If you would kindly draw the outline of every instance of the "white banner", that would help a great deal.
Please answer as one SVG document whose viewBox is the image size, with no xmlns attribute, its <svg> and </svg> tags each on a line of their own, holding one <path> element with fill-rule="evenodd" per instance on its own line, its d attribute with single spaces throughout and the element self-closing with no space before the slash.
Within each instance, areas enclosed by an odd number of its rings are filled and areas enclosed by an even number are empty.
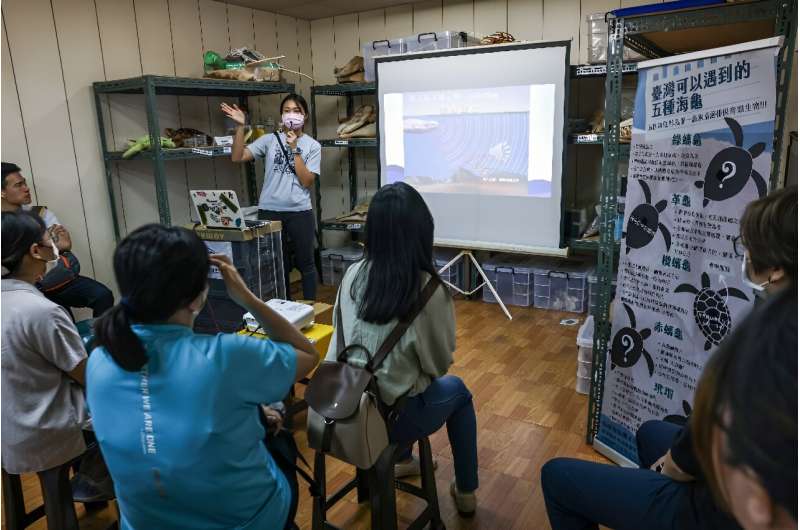
<svg viewBox="0 0 800 530">
<path fill-rule="evenodd" d="M 614 304 L 599 429 L 595 442 L 600 450 L 626 465 L 638 464 L 635 431 L 646 420 L 685 417 L 689 414 L 697 381 L 710 354 L 751 308 L 755 295 L 741 281 L 741 257 L 734 252 L 733 239 L 739 235 L 739 220 L 747 204 L 766 193 L 771 161 L 776 97 L 776 47 L 760 49 L 639 69 L 628 177 L 623 239 L 621 243 L 617 297 Z"/>
</svg>

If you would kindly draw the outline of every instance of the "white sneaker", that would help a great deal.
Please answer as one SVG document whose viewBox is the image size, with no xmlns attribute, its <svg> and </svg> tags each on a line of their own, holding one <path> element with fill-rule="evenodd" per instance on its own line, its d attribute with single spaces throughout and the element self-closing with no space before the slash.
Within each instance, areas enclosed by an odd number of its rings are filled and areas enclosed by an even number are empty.
<svg viewBox="0 0 800 530">
<path fill-rule="evenodd" d="M 416 476 L 421 474 L 421 464 L 419 458 L 415 455 L 413 455 L 409 460 L 396 463 L 394 468 L 395 472 L 395 478 L 400 478 L 412 476 Z M 433 467 L 435 471 L 438 466 L 437 460 L 433 457 Z"/>
<path fill-rule="evenodd" d="M 450 488 L 450 492 L 455 502 L 456 508 L 460 515 L 465 516 L 470 516 L 475 514 L 477 502 L 475 491 L 466 493 L 458 491 L 455 480 L 453 480 Z"/>
</svg>

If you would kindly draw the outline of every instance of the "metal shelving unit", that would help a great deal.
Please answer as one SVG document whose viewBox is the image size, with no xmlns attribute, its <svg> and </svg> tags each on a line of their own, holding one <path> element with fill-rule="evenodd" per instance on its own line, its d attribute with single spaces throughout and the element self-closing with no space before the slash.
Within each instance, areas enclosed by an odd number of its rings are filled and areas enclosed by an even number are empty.
<svg viewBox="0 0 800 530">
<path fill-rule="evenodd" d="M 686 52 L 707 49 L 774 36 L 785 36 L 785 42 L 777 59 L 778 77 L 774 151 L 770 180 L 771 188 L 779 181 L 779 164 L 785 119 L 784 112 L 788 98 L 796 34 L 797 2 L 786 0 L 762 0 L 753 2 L 729 3 L 700 8 L 623 17 L 608 16 L 608 53 L 605 84 L 605 113 L 606 129 L 603 140 L 604 152 L 602 168 L 602 182 L 600 240 L 598 246 L 598 268 L 599 298 L 596 306 L 591 385 L 587 426 L 587 442 L 592 443 L 598 427 L 603 395 L 605 371 L 605 359 L 611 327 L 609 308 L 615 259 L 614 222 L 617 214 L 617 198 L 620 188 L 617 165 L 624 153 L 619 138 L 622 77 L 624 73 L 623 50 L 626 46 L 650 58 L 663 57 Z M 735 30 L 720 28 L 735 23 Z"/>
<path fill-rule="evenodd" d="M 377 149 L 377 138 L 327 139 L 321 139 L 317 138 L 318 130 L 318 123 L 316 107 L 316 96 L 325 96 L 345 97 L 347 101 L 347 115 L 351 117 L 355 109 L 354 98 L 358 96 L 372 95 L 376 94 L 376 83 L 348 83 L 346 84 L 321 85 L 311 86 L 311 114 L 313 118 L 312 129 L 312 134 L 320 143 L 323 148 L 336 148 L 347 149 L 348 165 L 348 172 L 349 202 L 351 210 L 355 207 L 358 199 L 357 194 L 357 165 L 356 148 Z M 322 234 L 324 230 L 358 232 L 363 229 L 363 223 L 343 223 L 332 220 L 323 221 L 322 216 L 320 179 L 315 179 L 315 186 L 318 248 L 322 248 Z"/>
<path fill-rule="evenodd" d="M 230 156 L 230 151 L 224 148 L 214 147 L 191 149 L 165 149 L 160 146 L 161 128 L 157 111 L 156 97 L 160 95 L 213 97 L 237 97 L 239 105 L 246 105 L 248 97 L 293 92 L 295 85 L 282 83 L 252 82 L 145 75 L 139 77 L 93 83 L 94 96 L 114 229 L 118 241 L 120 236 L 113 182 L 113 165 L 128 160 L 152 160 L 160 222 L 167 225 L 172 224 L 167 194 L 166 175 L 164 162 L 172 160 L 204 159 Z M 101 96 L 115 94 L 144 94 L 148 130 L 153 148 L 127 159 L 122 158 L 122 152 L 108 150 Z M 255 170 L 252 163 L 246 165 L 248 189 L 251 201 L 257 198 Z"/>
</svg>

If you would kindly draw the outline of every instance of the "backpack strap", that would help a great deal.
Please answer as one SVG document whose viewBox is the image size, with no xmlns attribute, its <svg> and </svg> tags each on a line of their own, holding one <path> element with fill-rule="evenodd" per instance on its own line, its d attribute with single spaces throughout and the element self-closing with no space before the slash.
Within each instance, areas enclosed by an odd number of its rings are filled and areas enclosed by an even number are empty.
<svg viewBox="0 0 800 530">
<path fill-rule="evenodd" d="M 373 357 L 367 362 L 366 369 L 372 373 L 378 370 L 385 359 L 419 314 L 426 305 L 435 291 L 441 285 L 437 276 L 431 276 L 419 297 L 412 310 L 400 320 L 393 330 L 389 334 Z"/>
</svg>

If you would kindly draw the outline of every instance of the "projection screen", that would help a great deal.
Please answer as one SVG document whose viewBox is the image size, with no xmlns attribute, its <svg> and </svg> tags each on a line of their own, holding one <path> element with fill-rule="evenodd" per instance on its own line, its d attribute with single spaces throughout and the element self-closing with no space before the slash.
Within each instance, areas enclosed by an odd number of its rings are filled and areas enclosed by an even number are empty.
<svg viewBox="0 0 800 530">
<path fill-rule="evenodd" d="M 562 205 L 562 177 L 566 131 L 565 121 L 569 67 L 569 41 L 561 41 L 475 47 L 383 57 L 376 59 L 381 185 L 403 181 L 419 190 L 434 215 L 436 245 L 462 248 L 554 254 L 563 254 Z"/>
</svg>

